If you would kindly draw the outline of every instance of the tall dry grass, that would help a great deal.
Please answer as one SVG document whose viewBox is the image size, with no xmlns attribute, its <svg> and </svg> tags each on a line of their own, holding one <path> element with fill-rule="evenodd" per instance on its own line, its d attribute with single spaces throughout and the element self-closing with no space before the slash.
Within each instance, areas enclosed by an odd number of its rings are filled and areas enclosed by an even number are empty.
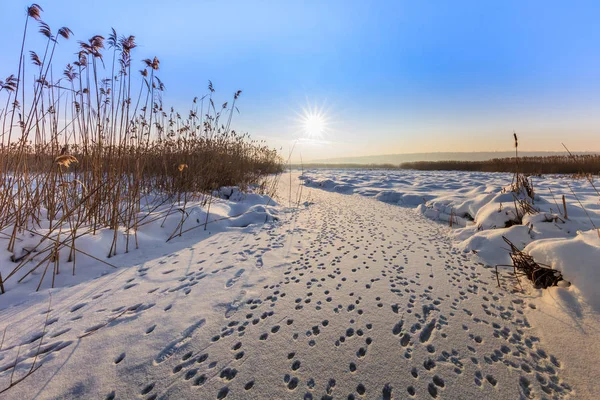
<svg viewBox="0 0 600 400">
<path fill-rule="evenodd" d="M 173 109 L 164 107 L 162 97 L 166 87 L 159 77 L 160 63 L 159 58 L 148 59 L 136 62 L 133 57 L 137 44 L 134 36 L 119 36 L 113 29 L 107 38 L 99 34 L 78 43 L 77 57 L 57 77 L 53 59 L 61 44 L 72 37 L 71 29 L 63 27 L 54 32 L 42 19 L 42 8 L 35 4 L 27 8 L 17 72 L 0 82 L 0 242 L 12 253 L 21 234 L 39 235 L 39 244 L 24 254 L 14 254 L 15 268 L 0 280 L 0 284 L 26 270 L 19 279 L 36 270 L 43 270 L 42 282 L 47 272 L 53 278 L 60 272 L 59 253 L 68 251 L 74 275 L 78 238 L 105 228 L 114 229 L 114 239 L 107 256 L 116 255 L 117 232 L 122 229 L 127 236 L 124 252 L 137 245 L 137 229 L 148 220 L 148 215 L 160 206 L 174 201 L 186 203 L 191 198 L 210 203 L 210 192 L 224 185 L 261 185 L 266 188 L 265 176 L 282 171 L 281 157 L 262 141 L 253 140 L 246 134 L 240 134 L 230 127 L 242 91 L 237 91 L 230 101 L 219 106 L 215 104 L 215 90 L 210 80 L 206 95 L 194 99 L 188 112 L 181 114 Z M 35 22 L 47 43 L 41 52 L 25 52 L 25 44 Z M 31 83 L 26 80 L 26 73 L 34 75 Z"/>
</svg>

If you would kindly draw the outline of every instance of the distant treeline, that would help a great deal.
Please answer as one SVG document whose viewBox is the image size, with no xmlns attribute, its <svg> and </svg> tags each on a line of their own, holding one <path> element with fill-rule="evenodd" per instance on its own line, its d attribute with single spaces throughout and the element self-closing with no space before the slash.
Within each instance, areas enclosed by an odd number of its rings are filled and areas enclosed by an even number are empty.
<svg viewBox="0 0 600 400">
<path fill-rule="evenodd" d="M 439 170 L 448 170 L 482 172 L 506 172 L 511 173 L 516 171 L 517 163 L 519 172 L 530 174 L 577 174 L 581 173 L 592 174 L 600 174 L 600 154 L 583 155 L 577 154 L 571 156 L 567 155 L 535 156 L 519 157 L 517 161 L 516 157 L 496 158 L 484 161 L 423 161 L 407 162 L 400 164 L 370 164 L 348 163 L 332 164 L 324 163 L 292 164 L 292 168 L 316 169 L 410 169 L 430 171 Z"/>
<path fill-rule="evenodd" d="M 291 164 L 291 168 L 306 169 L 369 169 L 401 169 L 400 165 L 396 164 L 371 164 L 349 163 L 308 163 L 304 164 Z"/>
<path fill-rule="evenodd" d="M 518 164 L 518 171 L 523 173 L 532 174 L 576 174 L 580 173 L 595 174 L 600 174 L 600 155 L 595 154 L 593 155 L 577 155 L 525 157 L 519 157 L 518 160 L 514 157 L 504 158 L 497 158 L 485 161 L 424 161 L 401 163 L 400 168 L 405 169 L 428 170 L 450 170 L 465 171 L 488 172 L 515 172 Z"/>
</svg>

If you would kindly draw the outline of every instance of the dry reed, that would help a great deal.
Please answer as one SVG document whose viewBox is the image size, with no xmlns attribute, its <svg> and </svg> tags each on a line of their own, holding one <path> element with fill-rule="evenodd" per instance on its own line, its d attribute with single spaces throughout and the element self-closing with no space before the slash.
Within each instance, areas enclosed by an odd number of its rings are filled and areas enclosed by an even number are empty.
<svg viewBox="0 0 600 400">
<path fill-rule="evenodd" d="M 107 38 L 99 34 L 79 43 L 76 60 L 66 66 L 61 77 L 54 76 L 53 58 L 59 44 L 69 39 L 73 33 L 65 26 L 55 33 L 41 20 L 42 8 L 34 4 L 27 9 L 17 74 L 0 81 L 0 177 L 0 240 L 13 253 L 21 236 L 43 230 L 38 245 L 12 257 L 16 265 L 0 279 L 2 292 L 8 280 L 19 279 L 39 268 L 44 271 L 39 285 L 50 269 L 53 285 L 55 276 L 63 271 L 60 254 L 67 251 L 74 275 L 77 252 L 76 241 L 83 235 L 97 233 L 99 229 L 109 228 L 115 232 L 113 242 L 107 253 L 108 257 L 138 246 L 137 233 L 139 227 L 148 222 L 150 213 L 167 203 L 195 200 L 208 203 L 212 192 L 222 186 L 235 185 L 244 189 L 252 185 L 266 187 L 265 180 L 270 174 L 282 171 L 281 157 L 263 141 L 257 141 L 230 128 L 241 91 L 234 92 L 231 105 L 215 106 L 213 83 L 209 81 L 207 95 L 193 100 L 190 110 L 185 115 L 163 106 L 164 84 L 159 77 L 160 60 L 156 57 L 142 61 L 143 69 L 136 74 L 132 56 L 137 44 L 134 36 L 118 36 L 114 28 Z M 43 53 L 29 52 L 34 76 L 31 82 L 25 79 L 25 44 L 30 26 L 36 21 L 46 42 Z M 124 232 L 127 239 L 123 249 L 117 249 L 118 232 Z"/>
</svg>

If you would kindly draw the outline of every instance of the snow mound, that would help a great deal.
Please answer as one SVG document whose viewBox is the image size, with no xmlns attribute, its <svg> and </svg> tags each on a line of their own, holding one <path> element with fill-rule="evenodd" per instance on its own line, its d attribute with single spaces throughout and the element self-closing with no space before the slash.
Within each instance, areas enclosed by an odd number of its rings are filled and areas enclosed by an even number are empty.
<svg viewBox="0 0 600 400">
<path fill-rule="evenodd" d="M 591 306 L 596 311 L 600 313 L 600 238 L 596 229 L 584 232 L 580 232 L 573 238 L 561 238 L 537 240 L 529 244 L 525 249 L 536 261 L 550 265 L 564 274 L 573 285 L 573 289 L 579 298 Z"/>
</svg>

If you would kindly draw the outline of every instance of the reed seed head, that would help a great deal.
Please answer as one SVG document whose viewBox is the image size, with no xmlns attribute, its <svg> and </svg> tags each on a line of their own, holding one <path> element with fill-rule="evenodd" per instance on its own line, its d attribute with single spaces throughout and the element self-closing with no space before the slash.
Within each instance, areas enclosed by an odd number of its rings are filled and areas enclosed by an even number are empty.
<svg viewBox="0 0 600 400">
<path fill-rule="evenodd" d="M 39 32 L 43 35 L 49 39 L 53 39 L 52 33 L 50 28 L 49 25 L 44 22 L 38 19 L 40 27 Z"/>
<path fill-rule="evenodd" d="M 58 165 L 63 166 L 67 168 L 73 163 L 78 163 L 78 162 L 77 158 L 71 155 L 64 154 L 59 156 L 55 159 L 55 163 Z"/>
<path fill-rule="evenodd" d="M 39 5 L 34 3 L 35 4 L 33 4 L 27 8 L 27 13 L 29 15 L 27 16 L 39 21 L 41 17 L 41 13 L 43 10 Z"/>
<path fill-rule="evenodd" d="M 67 40 L 68 40 L 73 33 L 70 28 L 66 27 L 61 27 L 58 31 L 58 35 L 62 37 Z"/>
</svg>

